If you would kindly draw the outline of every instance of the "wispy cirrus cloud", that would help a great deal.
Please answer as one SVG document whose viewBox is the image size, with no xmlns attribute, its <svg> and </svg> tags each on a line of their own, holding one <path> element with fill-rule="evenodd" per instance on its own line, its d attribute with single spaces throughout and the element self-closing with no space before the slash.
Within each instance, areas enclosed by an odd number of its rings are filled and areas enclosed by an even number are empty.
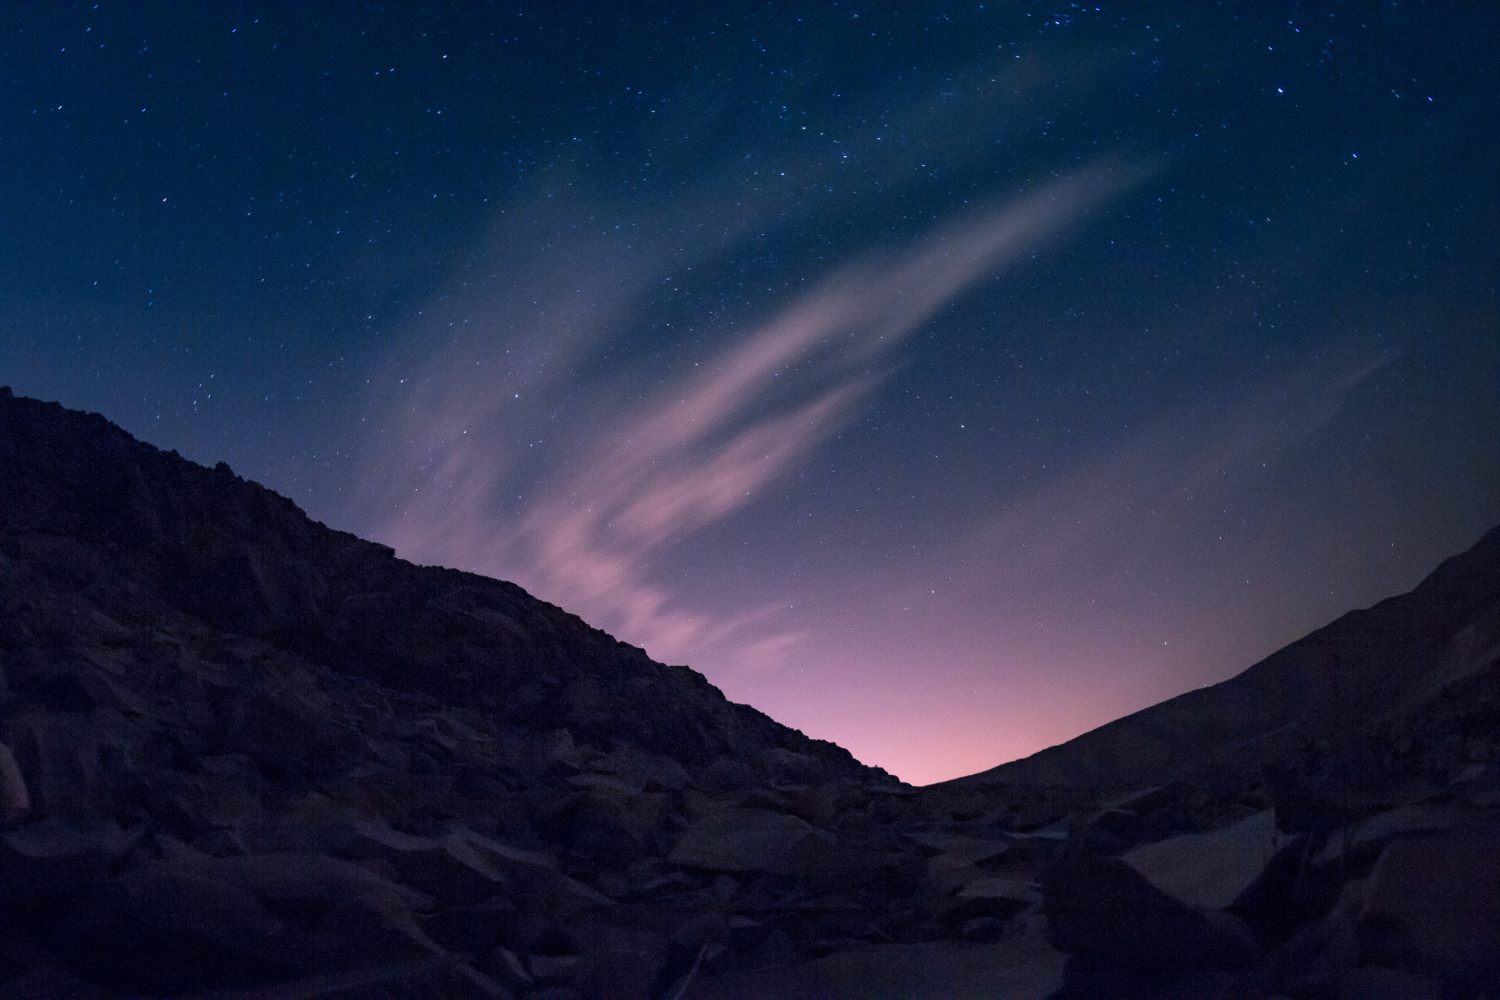
<svg viewBox="0 0 1500 1000">
<path fill-rule="evenodd" d="M 860 413 L 860 405 L 898 362 L 896 350 L 935 311 L 1017 256 L 1044 243 L 1142 176 L 1138 168 L 1102 163 L 1001 206 L 980 210 L 930 232 L 910 251 L 857 262 L 833 273 L 747 336 L 721 348 L 679 376 L 656 379 L 649 392 L 639 391 L 640 374 L 577 376 L 583 358 L 608 354 L 613 333 L 637 321 L 628 303 L 650 275 L 624 275 L 608 266 L 536 282 L 553 290 L 550 306 L 533 298 L 515 324 L 491 315 L 489 333 L 444 351 L 412 376 L 414 386 L 385 430 L 365 484 L 383 502 L 373 533 L 410 558 L 509 578 L 668 661 L 755 668 L 783 656 L 798 636 L 770 606 L 716 611 L 664 582 L 657 568 L 674 545 L 753 503 Z M 536 440 L 545 440 L 554 458 L 541 463 L 534 459 Z M 607 247 L 580 256 L 609 259 Z"/>
</svg>

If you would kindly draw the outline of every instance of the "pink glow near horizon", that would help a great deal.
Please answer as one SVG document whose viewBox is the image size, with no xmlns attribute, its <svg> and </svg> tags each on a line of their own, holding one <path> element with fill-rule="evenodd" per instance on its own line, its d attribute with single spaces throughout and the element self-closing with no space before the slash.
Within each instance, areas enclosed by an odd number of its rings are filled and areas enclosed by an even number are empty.
<svg viewBox="0 0 1500 1000">
<path fill-rule="evenodd" d="M 763 500 L 860 414 L 870 395 L 899 370 L 900 346 L 935 310 L 1137 179 L 1120 169 L 1056 183 L 1014 203 L 934 230 L 911 253 L 838 270 L 747 335 L 676 371 L 627 369 L 580 386 L 572 373 L 636 319 L 633 304 L 655 276 L 613 267 L 611 249 L 569 248 L 564 274 L 519 272 L 512 296 L 496 305 L 494 328 L 441 349 L 425 363 L 368 457 L 363 493 L 384 512 L 371 532 L 405 557 L 510 579 L 663 660 L 700 668 L 729 695 L 917 783 L 942 780 L 1022 756 L 1178 692 L 1184 676 L 1220 680 L 1251 661 L 1214 659 L 1215 647 L 1267 651 L 1296 636 L 1218 609 L 1234 605 L 1236 584 L 1152 551 L 1161 533 L 1200 533 L 1201 511 L 1233 503 L 1224 471 L 1271 463 L 1338 417 L 1344 396 L 1386 362 L 1354 358 L 1247 388 L 1237 403 L 1186 407 L 1125 435 L 1115 446 L 1022 491 L 1000 507 L 978 507 L 924 542 L 925 552 L 874 567 L 819 567 L 814 578 L 785 588 L 785 598 L 733 599 L 733 565 L 683 567 L 678 552 L 685 539 L 718 529 Z M 537 466 L 532 444 L 544 437 L 554 458 Z M 602 261 L 598 276 L 570 270 L 588 259 Z"/>
</svg>

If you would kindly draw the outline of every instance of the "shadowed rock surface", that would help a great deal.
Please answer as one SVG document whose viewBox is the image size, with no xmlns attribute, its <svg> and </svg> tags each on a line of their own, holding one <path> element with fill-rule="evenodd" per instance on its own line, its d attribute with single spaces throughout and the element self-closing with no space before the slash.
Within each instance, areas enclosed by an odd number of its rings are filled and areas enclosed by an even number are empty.
<svg viewBox="0 0 1500 1000">
<path fill-rule="evenodd" d="M 945 784 L 916 789 L 725 697 L 691 669 L 663 665 L 509 583 L 398 561 L 389 549 L 313 523 L 284 497 L 136 441 L 104 419 L 0 392 L 0 996 L 292 998 L 890 997 L 1487 996 L 1500 991 L 1500 531 L 1443 565 L 1413 593 L 1347 616 L 1219 686 L 1164 703 L 1023 761 Z"/>
</svg>

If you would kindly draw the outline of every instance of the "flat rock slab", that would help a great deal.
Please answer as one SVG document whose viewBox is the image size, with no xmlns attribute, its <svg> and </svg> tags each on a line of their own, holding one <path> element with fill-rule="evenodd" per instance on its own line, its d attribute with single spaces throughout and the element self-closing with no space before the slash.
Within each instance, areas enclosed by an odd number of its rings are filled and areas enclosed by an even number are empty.
<svg viewBox="0 0 1500 1000">
<path fill-rule="evenodd" d="M 1217 831 L 1179 836 L 1133 848 L 1121 856 L 1123 861 L 1168 895 L 1187 906 L 1220 909 L 1231 906 L 1262 873 L 1284 843 L 1277 829 L 1274 810 L 1265 810 Z"/>
<path fill-rule="evenodd" d="M 683 1000 L 874 1000 L 1034 1000 L 1056 991 L 1062 984 L 1066 955 L 1035 937 L 1021 937 L 993 945 L 973 945 L 950 942 L 879 945 L 842 952 L 794 967 L 722 975 L 691 982 Z"/>
</svg>

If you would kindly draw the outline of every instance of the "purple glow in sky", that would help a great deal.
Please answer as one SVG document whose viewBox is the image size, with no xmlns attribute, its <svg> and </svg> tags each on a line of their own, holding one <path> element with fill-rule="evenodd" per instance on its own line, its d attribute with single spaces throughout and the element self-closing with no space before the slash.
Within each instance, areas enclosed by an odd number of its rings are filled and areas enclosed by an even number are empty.
<svg viewBox="0 0 1500 1000">
<path fill-rule="evenodd" d="M 918 784 L 984 770 L 1195 686 L 1221 680 L 1346 611 L 1404 590 L 1500 520 L 1500 345 L 1495 232 L 1500 232 L 1493 8 L 1294 9 L 1275 16 L 1174 4 L 957 8 L 869 4 L 639 10 L 519 4 L 325 15 L 314 7 L 208 7 L 170 18 L 134 5 L 0 10 L 0 47 L 11 70 L 0 171 L 0 385 L 104 414 L 144 440 L 263 482 L 330 525 L 393 544 L 402 556 L 508 578 L 661 659 L 698 668 L 730 695 Z"/>
</svg>

